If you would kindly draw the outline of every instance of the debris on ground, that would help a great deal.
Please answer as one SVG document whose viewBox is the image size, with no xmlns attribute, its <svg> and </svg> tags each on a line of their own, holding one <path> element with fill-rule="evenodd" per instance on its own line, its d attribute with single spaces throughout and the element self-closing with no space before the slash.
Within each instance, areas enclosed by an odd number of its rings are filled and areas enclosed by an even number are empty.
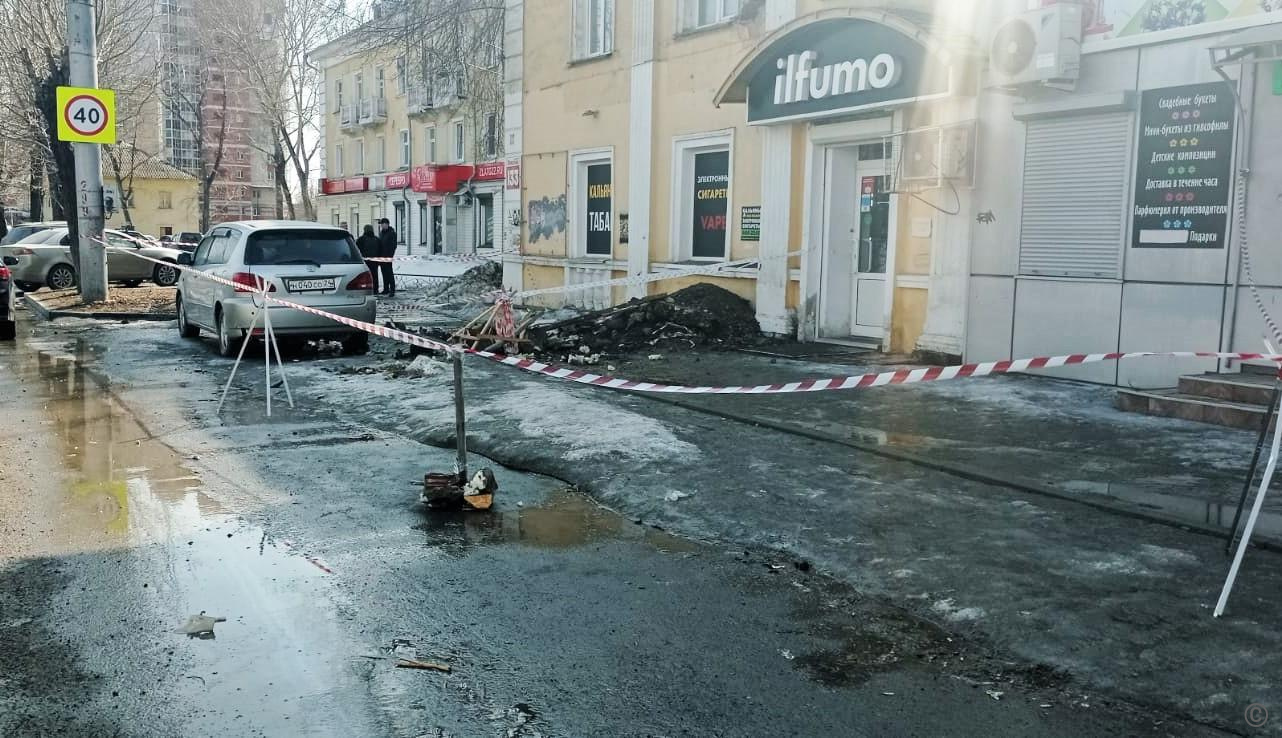
<svg viewBox="0 0 1282 738">
<path fill-rule="evenodd" d="M 127 288 L 113 285 L 106 300 L 86 305 L 77 289 L 42 291 L 30 295 L 33 299 L 37 299 L 46 309 L 94 313 L 170 314 L 175 312 L 175 289 L 171 287 L 145 286 Z"/>
<path fill-rule="evenodd" d="M 455 277 L 449 279 L 433 290 L 429 289 L 425 299 L 430 301 L 450 305 L 476 303 L 482 302 L 483 296 L 502 287 L 502 264 L 497 261 L 487 261 Z"/>
<path fill-rule="evenodd" d="M 451 673 L 452 669 L 449 665 L 445 664 L 408 659 L 401 658 L 396 661 L 396 668 L 402 668 L 439 671 L 445 673 Z"/>
<path fill-rule="evenodd" d="M 443 374 L 449 370 L 449 366 L 444 362 L 439 361 L 428 355 L 418 355 L 400 372 L 401 376 L 417 378 L 428 378 Z"/>
<path fill-rule="evenodd" d="M 200 614 L 190 616 L 186 623 L 174 632 L 185 634 L 191 637 L 214 638 L 214 623 L 227 622 L 225 617 L 207 616 L 203 610 Z"/>
<path fill-rule="evenodd" d="M 670 294 L 638 298 L 611 308 L 589 312 L 550 324 L 533 326 L 529 332 L 537 353 L 550 355 L 568 364 L 597 364 L 603 355 L 627 354 L 658 347 L 678 350 L 699 347 L 734 347 L 759 344 L 764 341 L 751 303 L 727 290 L 709 283 L 699 283 Z M 662 354 L 649 354 L 652 360 L 662 360 Z"/>
<path fill-rule="evenodd" d="M 680 491 L 670 491 L 664 497 L 665 501 L 670 502 L 676 502 L 680 500 L 691 496 L 691 493 Z"/>
</svg>

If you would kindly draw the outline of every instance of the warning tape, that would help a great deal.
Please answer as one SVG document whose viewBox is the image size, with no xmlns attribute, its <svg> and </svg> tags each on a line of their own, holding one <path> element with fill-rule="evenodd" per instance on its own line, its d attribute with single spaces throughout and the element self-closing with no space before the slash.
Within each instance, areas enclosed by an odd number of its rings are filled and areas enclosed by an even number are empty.
<svg viewBox="0 0 1282 738">
<path fill-rule="evenodd" d="M 503 365 L 554 378 L 599 387 L 637 392 L 675 394 L 744 394 L 765 395 L 848 390 L 941 381 L 961 378 L 1025 372 L 1031 370 L 1142 358 L 1195 358 L 1282 362 L 1282 354 L 1227 352 L 1118 352 L 1053 356 L 890 371 L 758 385 L 712 386 L 673 385 L 631 380 L 577 370 L 528 359 L 463 348 L 415 334 L 346 317 L 263 293 L 258 294 L 268 302 L 323 317 L 369 333 L 430 350 L 472 354 Z M 135 253 L 138 258 L 172 266 L 182 271 L 235 288 L 236 282 Z"/>
</svg>

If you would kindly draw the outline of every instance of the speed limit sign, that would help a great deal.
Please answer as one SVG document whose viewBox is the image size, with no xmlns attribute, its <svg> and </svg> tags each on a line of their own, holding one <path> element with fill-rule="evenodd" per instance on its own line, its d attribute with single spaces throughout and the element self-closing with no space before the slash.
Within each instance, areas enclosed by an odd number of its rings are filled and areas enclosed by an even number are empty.
<svg viewBox="0 0 1282 738">
<path fill-rule="evenodd" d="M 111 90 L 69 87 L 57 87 L 56 100 L 59 111 L 58 122 L 58 139 L 62 141 L 110 144 L 116 143 L 115 117 L 115 93 Z"/>
</svg>

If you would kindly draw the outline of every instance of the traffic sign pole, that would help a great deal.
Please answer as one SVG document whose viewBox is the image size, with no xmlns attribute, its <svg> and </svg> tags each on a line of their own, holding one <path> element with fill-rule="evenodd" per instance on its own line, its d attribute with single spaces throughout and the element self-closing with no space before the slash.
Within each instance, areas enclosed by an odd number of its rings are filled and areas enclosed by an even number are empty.
<svg viewBox="0 0 1282 738">
<path fill-rule="evenodd" d="M 103 192 L 100 143 L 77 142 L 73 143 L 75 158 L 76 182 L 75 203 L 79 229 L 78 254 L 80 292 L 84 303 L 95 303 L 107 300 L 107 267 L 105 246 L 102 241 L 104 231 Z M 68 23 L 69 81 L 73 87 L 97 88 L 98 79 L 94 5 L 92 0 L 67 0 Z M 102 125 L 114 128 L 116 122 L 109 118 L 105 106 L 102 111 Z M 65 116 L 78 102 L 74 101 L 59 112 Z M 82 106 L 83 118 L 92 117 L 91 109 Z M 98 123 L 89 123 L 88 130 L 94 128 Z"/>
</svg>

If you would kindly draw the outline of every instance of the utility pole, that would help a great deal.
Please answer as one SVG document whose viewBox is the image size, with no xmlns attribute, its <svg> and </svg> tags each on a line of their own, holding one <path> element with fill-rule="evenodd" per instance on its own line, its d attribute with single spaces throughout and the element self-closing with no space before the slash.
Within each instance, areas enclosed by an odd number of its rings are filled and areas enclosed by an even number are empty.
<svg viewBox="0 0 1282 738">
<path fill-rule="evenodd" d="M 101 171 L 101 149 L 98 143 L 73 143 L 76 179 L 76 213 L 79 229 L 79 282 L 82 299 L 86 304 L 105 301 L 107 297 L 107 282 L 106 249 L 101 240 L 104 233 L 103 191 Z M 67 0 L 68 26 L 69 80 L 72 87 L 97 88 L 98 84 L 95 13 L 93 0 Z M 114 126 L 116 122 L 108 120 L 107 125 Z"/>
</svg>

